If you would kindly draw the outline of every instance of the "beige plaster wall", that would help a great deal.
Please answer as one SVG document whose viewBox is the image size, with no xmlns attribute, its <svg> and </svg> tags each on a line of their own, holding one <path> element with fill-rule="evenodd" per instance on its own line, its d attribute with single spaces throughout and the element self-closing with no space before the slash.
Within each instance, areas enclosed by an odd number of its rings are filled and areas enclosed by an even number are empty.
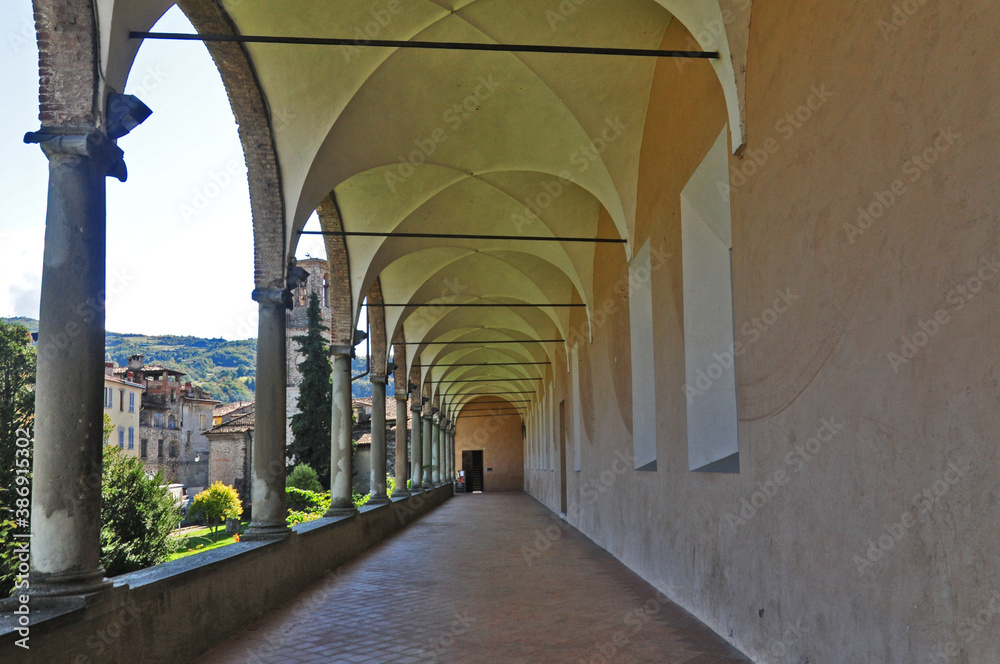
<svg viewBox="0 0 1000 664">
<path fill-rule="evenodd" d="M 996 177 L 999 85 L 984 69 L 1000 55 L 1000 19 L 989 1 L 944 5 L 912 3 L 915 13 L 897 15 L 884 3 L 754 3 L 747 71 L 748 147 L 730 166 L 750 175 L 731 178 L 735 336 L 744 346 L 737 363 L 741 473 L 734 475 L 691 473 L 687 464 L 679 192 L 727 120 L 720 87 L 707 64 L 659 63 L 642 147 L 635 248 L 648 239 L 667 258 L 653 275 L 658 471 L 635 473 L 626 461 L 631 448 L 631 384 L 627 297 L 615 287 L 626 272 L 621 248 L 598 247 L 594 299 L 610 313 L 579 346 L 583 415 L 582 470 L 568 475 L 569 521 L 759 662 L 1000 662 L 1000 617 L 989 612 L 1000 589 L 1000 507 L 997 496 L 1000 383 L 995 331 L 1000 325 Z M 558 511 L 560 471 L 527 470 L 528 492 Z M 563 353 L 552 374 L 556 403 L 572 396 Z M 665 35 L 664 48 L 688 42 L 676 22 Z M 795 303 L 776 317 L 767 313 L 782 291 Z M 878 209 L 886 208 L 862 230 L 858 208 Z M 984 615 L 989 617 L 981 631 L 969 626 Z"/>
<path fill-rule="evenodd" d="M 501 415 L 489 416 L 491 408 L 504 413 L 511 411 L 511 406 L 496 398 L 482 398 L 471 401 L 467 406 L 468 410 L 456 419 L 455 448 L 455 472 L 462 471 L 462 450 L 483 450 L 484 476 L 484 492 L 509 491 L 521 491 L 524 487 L 524 449 L 520 415 Z"/>
</svg>

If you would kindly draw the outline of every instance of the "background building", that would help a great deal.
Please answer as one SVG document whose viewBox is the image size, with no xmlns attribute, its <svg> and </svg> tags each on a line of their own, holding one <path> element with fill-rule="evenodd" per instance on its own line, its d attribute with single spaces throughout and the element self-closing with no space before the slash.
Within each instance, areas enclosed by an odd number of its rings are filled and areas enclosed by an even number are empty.
<svg viewBox="0 0 1000 664">
<path fill-rule="evenodd" d="M 132 376 L 119 377 L 115 375 L 115 369 L 113 363 L 106 363 L 104 381 L 104 412 L 110 417 L 113 429 L 108 439 L 108 444 L 115 444 L 129 456 L 139 456 L 140 417 L 143 389 L 143 385 L 132 381 Z"/>
</svg>

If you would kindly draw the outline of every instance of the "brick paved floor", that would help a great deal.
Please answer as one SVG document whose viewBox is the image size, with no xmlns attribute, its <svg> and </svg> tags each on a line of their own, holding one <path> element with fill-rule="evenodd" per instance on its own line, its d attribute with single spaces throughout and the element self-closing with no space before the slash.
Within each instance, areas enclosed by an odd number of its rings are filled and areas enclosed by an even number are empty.
<svg viewBox="0 0 1000 664">
<path fill-rule="evenodd" d="M 201 656 L 196 664 L 320 664 L 414 664 L 419 663 L 508 664 L 646 664 L 735 664 L 749 661 L 704 626 L 575 530 L 562 528 L 552 514 L 524 493 L 459 495 L 419 521 L 307 589 L 296 598 Z M 523 547 L 536 552 L 528 566 Z"/>
</svg>

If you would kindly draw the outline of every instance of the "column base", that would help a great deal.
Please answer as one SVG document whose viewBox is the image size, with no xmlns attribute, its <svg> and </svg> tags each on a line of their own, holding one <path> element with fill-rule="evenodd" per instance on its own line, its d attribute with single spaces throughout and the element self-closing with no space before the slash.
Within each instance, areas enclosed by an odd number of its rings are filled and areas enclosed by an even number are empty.
<svg viewBox="0 0 1000 664">
<path fill-rule="evenodd" d="M 264 523 L 256 524 L 252 522 L 245 532 L 241 537 L 241 541 L 263 541 L 285 539 L 293 532 L 286 524 Z"/>
<path fill-rule="evenodd" d="M 436 488 L 431 482 L 425 482 L 422 487 L 424 492 L 428 491 L 431 491 Z"/>
<path fill-rule="evenodd" d="M 85 595 L 105 591 L 113 587 L 113 581 L 105 577 L 105 571 L 102 566 L 95 570 L 87 572 L 80 572 L 45 574 L 32 571 L 31 575 L 30 594 L 45 597 L 59 597 Z"/>
<path fill-rule="evenodd" d="M 401 498 L 411 497 L 412 493 L 409 489 L 404 488 L 400 489 L 395 489 L 392 495 L 392 499 Z"/>
<path fill-rule="evenodd" d="M 385 505 L 391 503 L 391 501 L 385 493 L 380 495 L 376 495 L 370 496 L 369 500 L 367 501 L 366 505 L 371 506 L 376 506 Z"/>
<path fill-rule="evenodd" d="M 341 505 L 331 505 L 331 506 L 324 515 L 324 518 L 331 518 L 350 517 L 355 515 L 359 512 L 352 502 L 351 506 Z"/>
</svg>

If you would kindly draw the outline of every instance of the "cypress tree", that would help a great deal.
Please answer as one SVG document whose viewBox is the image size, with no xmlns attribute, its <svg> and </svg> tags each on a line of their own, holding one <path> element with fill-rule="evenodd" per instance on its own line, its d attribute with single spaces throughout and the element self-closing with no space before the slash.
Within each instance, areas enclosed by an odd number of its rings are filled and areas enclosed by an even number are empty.
<svg viewBox="0 0 1000 664">
<path fill-rule="evenodd" d="M 287 450 L 288 473 L 298 464 L 304 463 L 316 470 L 321 482 L 325 487 L 329 487 L 330 465 L 332 388 L 331 382 L 332 372 L 328 346 L 324 333 L 329 329 L 322 324 L 318 295 L 314 291 L 310 296 L 307 312 L 307 331 L 305 335 L 294 337 L 304 358 L 299 367 L 302 378 L 299 388 L 297 405 L 299 412 L 293 416 L 291 423 L 293 439 Z"/>
</svg>

